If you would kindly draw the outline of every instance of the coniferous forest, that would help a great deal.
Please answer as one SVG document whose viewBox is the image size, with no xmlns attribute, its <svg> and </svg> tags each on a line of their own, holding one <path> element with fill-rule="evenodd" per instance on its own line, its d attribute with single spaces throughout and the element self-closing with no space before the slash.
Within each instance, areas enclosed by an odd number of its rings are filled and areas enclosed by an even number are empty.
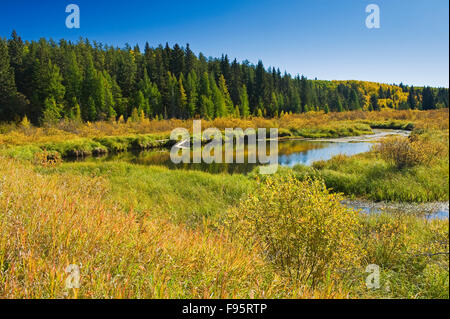
<svg viewBox="0 0 450 319">
<path fill-rule="evenodd" d="M 379 110 L 383 108 L 428 110 L 449 107 L 449 88 L 414 87 L 401 84 L 391 85 L 360 81 L 333 81 L 311 80 L 299 75 L 293 76 L 273 67 L 266 68 L 261 60 L 255 65 L 247 61 L 230 60 L 227 55 L 217 58 L 207 57 L 201 53 L 196 55 L 187 43 L 185 47 L 178 44 L 152 47 L 147 43 L 142 50 L 139 46 L 118 48 L 80 38 L 76 44 L 62 39 L 57 44 L 54 40 L 23 41 L 14 30 L 9 39 L 0 39 L 0 121 L 20 121 L 25 116 L 36 125 L 55 122 L 64 118 L 87 121 L 93 121 L 143 116 L 154 119 L 180 118 L 185 119 L 198 117 L 211 119 L 228 116 L 237 117 L 259 116 L 276 117 L 285 113 L 301 113 L 311 111 L 339 112 L 349 110 Z"/>
</svg>

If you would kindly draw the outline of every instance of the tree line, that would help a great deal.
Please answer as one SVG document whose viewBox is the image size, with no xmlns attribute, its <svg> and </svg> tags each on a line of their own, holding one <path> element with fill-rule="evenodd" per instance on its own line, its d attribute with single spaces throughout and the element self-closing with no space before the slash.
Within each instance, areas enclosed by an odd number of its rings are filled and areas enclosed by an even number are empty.
<svg viewBox="0 0 450 319">
<path fill-rule="evenodd" d="M 260 116 L 275 117 L 287 113 L 301 113 L 311 111 L 339 112 L 350 110 L 378 110 L 382 108 L 405 109 L 427 109 L 448 108 L 448 88 L 419 87 L 358 81 L 332 81 L 310 80 L 303 76 L 292 76 L 273 67 L 266 69 L 260 60 L 255 66 L 248 61 L 230 61 L 226 54 L 219 58 L 206 57 L 202 53 L 195 55 L 188 44 L 183 48 L 179 44 L 151 47 L 147 42 L 143 51 L 139 46 L 118 48 L 80 38 L 76 44 L 62 39 L 57 44 L 54 40 L 23 41 L 14 30 L 9 39 L 0 38 L 0 121 L 17 121 L 26 116 L 32 123 L 39 124 L 54 122 L 66 118 L 82 121 L 92 121 L 144 117 L 156 119 L 178 118 L 183 119 L 199 117 L 203 118 Z"/>
</svg>

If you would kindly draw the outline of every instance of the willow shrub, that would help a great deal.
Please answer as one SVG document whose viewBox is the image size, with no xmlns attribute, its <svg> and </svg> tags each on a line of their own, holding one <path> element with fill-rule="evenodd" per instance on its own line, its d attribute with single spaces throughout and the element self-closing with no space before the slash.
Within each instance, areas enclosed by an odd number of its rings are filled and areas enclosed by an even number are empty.
<svg viewBox="0 0 450 319">
<path fill-rule="evenodd" d="M 300 181 L 291 175 L 270 177 L 259 182 L 255 191 L 240 203 L 237 207 L 230 210 L 226 224 L 238 239 L 259 247 L 265 256 L 269 260 L 279 269 L 293 279 L 298 280 L 313 287 L 320 283 L 330 279 L 337 278 L 348 270 L 357 267 L 359 257 L 356 236 L 358 226 L 357 213 L 341 205 L 342 196 L 338 194 L 331 194 L 327 189 L 322 181 L 307 179 Z"/>
<path fill-rule="evenodd" d="M 402 169 L 406 167 L 412 167 L 418 165 L 429 165 L 434 160 L 442 156 L 445 152 L 445 147 L 440 143 L 426 140 L 417 135 L 414 135 L 409 138 L 396 136 L 384 138 L 381 142 L 374 147 L 374 151 L 380 155 L 385 161 L 394 165 L 399 169 Z"/>
</svg>

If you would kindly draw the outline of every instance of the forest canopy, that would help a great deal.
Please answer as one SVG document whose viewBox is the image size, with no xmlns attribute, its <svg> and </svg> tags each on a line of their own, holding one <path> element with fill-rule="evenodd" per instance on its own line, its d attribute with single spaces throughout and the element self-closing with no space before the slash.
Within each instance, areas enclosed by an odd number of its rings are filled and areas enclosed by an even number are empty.
<svg viewBox="0 0 450 319">
<path fill-rule="evenodd" d="M 138 46 L 118 48 L 80 38 L 76 44 L 62 39 L 57 44 L 54 40 L 23 41 L 14 30 L 9 39 L 0 38 L 0 122 L 20 121 L 25 116 L 36 125 L 56 122 L 64 118 L 82 121 L 92 121 L 139 117 L 158 119 L 176 118 L 185 119 L 200 117 L 204 118 L 261 116 L 274 117 L 287 113 L 301 113 L 311 111 L 338 112 L 350 110 L 413 109 L 425 110 L 449 107 L 449 88 L 418 87 L 358 81 L 335 81 L 311 80 L 299 75 L 292 76 L 273 67 L 265 68 L 261 60 L 255 66 L 248 61 L 230 61 L 226 54 L 219 58 L 206 57 L 201 53 L 196 55 L 187 43 L 185 47 L 178 45 L 151 47 L 147 42 L 143 50 Z"/>
</svg>

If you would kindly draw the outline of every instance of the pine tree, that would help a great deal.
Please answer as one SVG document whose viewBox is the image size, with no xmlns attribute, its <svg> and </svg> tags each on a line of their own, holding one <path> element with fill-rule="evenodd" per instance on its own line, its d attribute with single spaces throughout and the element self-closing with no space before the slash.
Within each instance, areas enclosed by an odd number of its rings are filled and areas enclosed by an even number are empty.
<svg viewBox="0 0 450 319">
<path fill-rule="evenodd" d="M 197 85 L 197 81 L 195 73 L 191 72 L 188 75 L 186 86 L 186 91 L 188 102 L 188 107 L 187 105 L 188 112 L 188 116 L 189 118 L 193 118 L 195 116 L 196 112 L 196 108 L 198 101 Z"/>
<path fill-rule="evenodd" d="M 224 99 L 225 105 L 226 113 L 231 114 L 235 113 L 234 112 L 234 106 L 229 93 L 225 78 L 223 75 L 220 75 L 219 80 L 219 88 L 222 95 Z"/>
<path fill-rule="evenodd" d="M 179 116 L 179 109 L 177 106 L 179 93 L 177 92 L 179 91 L 177 78 L 169 72 L 168 75 L 168 96 L 166 113 L 168 112 L 167 116 L 171 118 L 175 118 Z"/>
<path fill-rule="evenodd" d="M 424 87 L 422 92 L 423 98 L 422 106 L 423 110 L 431 110 L 436 108 L 435 103 L 434 95 L 432 89 L 429 87 Z"/>
<path fill-rule="evenodd" d="M 183 75 L 181 74 L 179 79 L 178 82 L 178 97 L 177 95 L 178 106 L 180 109 L 180 113 L 183 118 L 188 118 L 189 116 L 189 112 L 187 108 L 187 104 L 188 102 L 186 92 L 183 85 Z"/>
<path fill-rule="evenodd" d="M 210 109 L 208 113 L 210 118 L 224 117 L 228 114 L 225 99 L 221 91 L 217 85 L 216 84 L 213 74 L 211 73 L 210 78 L 209 76 L 210 82 L 210 86 L 212 94 L 211 99 L 214 105 L 214 106 L 212 113 Z"/>
<path fill-rule="evenodd" d="M 10 59 L 10 64 L 14 71 L 15 84 L 19 90 L 25 85 L 23 75 L 23 60 L 25 49 L 25 45 L 22 40 L 18 35 L 14 29 L 10 38 L 7 43 L 8 47 L 8 51 Z"/>
<path fill-rule="evenodd" d="M 132 122 L 135 123 L 139 122 L 139 114 L 137 108 L 133 108 L 131 115 L 132 116 L 128 119 Z"/>
<path fill-rule="evenodd" d="M 240 93 L 240 102 L 239 106 L 240 110 L 240 114 L 241 114 L 243 118 L 247 118 L 250 114 L 249 103 L 247 91 L 247 89 L 245 85 L 241 88 Z"/>
<path fill-rule="evenodd" d="M 359 101 L 359 99 L 357 93 L 354 89 L 352 89 L 350 95 L 349 105 L 349 109 L 353 111 L 358 110 L 362 109 L 361 108 Z M 381 86 L 380 87 L 381 89 Z"/>
<path fill-rule="evenodd" d="M 265 69 L 261 60 L 256 66 L 247 61 L 240 63 L 235 60 L 230 64 L 227 54 L 218 58 L 207 58 L 202 54 L 196 56 L 187 44 L 185 50 L 176 44 L 172 49 L 167 45 L 153 48 L 146 42 L 144 55 L 138 46 L 117 48 L 82 39 L 78 43 L 62 40 L 57 43 L 45 40 L 23 42 L 15 31 L 8 40 L 0 39 L 0 121 L 20 121 L 25 116 L 37 125 L 45 117 L 51 119 L 64 117 L 77 118 L 77 109 L 81 109 L 82 120 L 110 120 L 121 116 L 127 119 L 132 115 L 134 107 L 138 109 L 138 117 L 143 111 L 146 118 L 179 118 L 237 116 L 247 117 L 251 114 L 272 117 L 279 114 L 298 113 L 310 110 L 339 111 L 367 109 L 379 109 L 382 104 L 389 108 L 437 109 L 449 106 L 448 88 L 416 88 L 403 85 L 392 85 L 355 81 L 327 81 L 309 80 L 303 76 L 293 76 L 274 68 Z M 385 99 L 381 104 L 378 99 Z"/>
<path fill-rule="evenodd" d="M 86 118 L 87 120 L 92 122 L 97 120 L 97 111 L 95 106 L 95 102 L 92 96 L 88 98 L 87 107 L 87 111 Z"/>
<path fill-rule="evenodd" d="M 372 94 L 370 98 L 370 104 L 372 109 L 376 111 L 379 111 L 380 109 L 380 107 L 378 103 L 378 97 L 374 94 Z"/>
<path fill-rule="evenodd" d="M 415 91 L 413 86 L 411 86 L 409 92 L 407 100 L 407 104 L 409 109 L 416 109 L 417 107 L 417 102 L 415 96 Z"/>
<path fill-rule="evenodd" d="M 212 118 L 211 115 L 214 111 L 214 104 L 212 100 L 208 97 L 204 95 L 201 95 L 200 98 L 200 105 L 199 103 L 200 115 L 201 117 L 206 119 L 210 119 Z"/>
<path fill-rule="evenodd" d="M 44 107 L 41 119 L 41 124 L 46 125 L 54 125 L 61 118 L 61 114 L 62 108 L 58 106 L 54 98 L 50 97 L 46 99 L 44 103 Z"/>
<path fill-rule="evenodd" d="M 77 102 L 74 107 L 73 117 L 74 121 L 79 123 L 82 122 L 81 109 L 79 104 Z"/>
<path fill-rule="evenodd" d="M 340 98 L 338 96 L 337 98 L 337 110 L 338 112 L 342 112 L 344 111 L 342 103 Z"/>
<path fill-rule="evenodd" d="M 69 105 L 74 101 L 80 101 L 82 96 L 82 91 L 83 79 L 82 70 L 79 68 L 76 57 L 75 52 L 71 51 L 67 58 L 66 66 L 66 70 L 64 78 L 64 84 L 66 89 L 66 93 L 65 98 Z"/>
<path fill-rule="evenodd" d="M 185 67 L 184 74 L 187 76 L 192 73 L 194 72 L 195 75 L 196 61 L 197 60 L 195 54 L 191 51 L 189 43 L 186 45 L 185 54 L 186 58 L 185 59 Z"/>
<path fill-rule="evenodd" d="M 14 97 L 17 93 L 14 79 L 14 71 L 10 65 L 10 60 L 7 46 L 4 40 L 0 38 L 0 118 L 3 120 L 12 120 L 16 114 L 14 114 L 13 101 Z"/>
</svg>

